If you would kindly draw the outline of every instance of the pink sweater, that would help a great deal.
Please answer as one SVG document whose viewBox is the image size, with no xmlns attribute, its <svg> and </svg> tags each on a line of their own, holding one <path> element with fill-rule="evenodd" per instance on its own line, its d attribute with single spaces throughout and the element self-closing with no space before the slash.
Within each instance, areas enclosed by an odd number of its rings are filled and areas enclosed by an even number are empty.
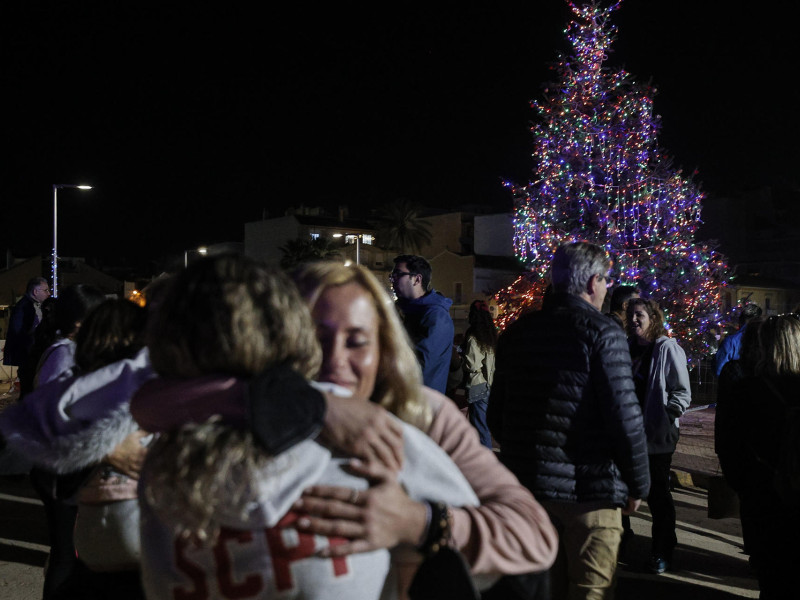
<svg viewBox="0 0 800 600">
<path fill-rule="evenodd" d="M 435 415 L 428 434 L 437 444 L 445 450 L 462 472 L 478 497 L 481 506 L 453 509 L 453 537 L 457 547 L 462 552 L 475 573 L 492 573 L 515 574 L 547 569 L 553 564 L 558 548 L 557 534 L 545 510 L 507 468 L 500 463 L 494 452 L 480 444 L 477 432 L 449 398 L 429 388 L 424 388 L 425 396 L 432 407 Z"/>
</svg>

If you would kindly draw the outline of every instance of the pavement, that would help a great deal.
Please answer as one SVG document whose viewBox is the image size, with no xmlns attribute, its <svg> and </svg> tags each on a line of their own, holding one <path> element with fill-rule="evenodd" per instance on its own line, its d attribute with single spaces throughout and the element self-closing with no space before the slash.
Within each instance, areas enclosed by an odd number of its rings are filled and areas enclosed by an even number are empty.
<svg viewBox="0 0 800 600">
<path fill-rule="evenodd" d="M 631 521 L 635 535 L 626 548 L 618 567 L 617 600 L 661 600 L 683 598 L 690 600 L 716 600 L 759 597 L 757 582 L 742 551 L 742 535 L 736 505 L 730 505 L 732 497 L 724 487 L 713 447 L 714 407 L 707 407 L 687 413 L 681 420 L 681 437 L 673 461 L 674 497 L 676 505 L 678 545 L 675 552 L 673 569 L 661 575 L 643 573 L 642 567 L 649 556 L 651 517 L 645 502 Z M 48 555 L 47 533 L 42 505 L 25 476 L 27 466 L 23 457 L 10 457 L 6 454 L 0 457 L 0 598 L 12 600 L 40 600 L 43 580 L 43 567 Z M 0 382 L 0 410 L 16 400 L 16 395 L 7 382 Z"/>
</svg>

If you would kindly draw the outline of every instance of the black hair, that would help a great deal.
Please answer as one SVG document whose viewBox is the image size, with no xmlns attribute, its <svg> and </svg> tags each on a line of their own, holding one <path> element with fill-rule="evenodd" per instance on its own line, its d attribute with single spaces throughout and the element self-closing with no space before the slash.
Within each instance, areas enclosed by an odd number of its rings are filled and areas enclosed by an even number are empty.
<svg viewBox="0 0 800 600">
<path fill-rule="evenodd" d="M 486 302 L 481 300 L 477 300 L 471 303 L 468 317 L 469 327 L 465 333 L 464 340 L 472 336 L 483 350 L 493 349 L 496 347 L 498 336 L 497 329 Z"/>
<path fill-rule="evenodd" d="M 638 293 L 638 287 L 631 285 L 622 285 L 615 288 L 612 292 L 610 300 L 610 306 L 609 310 L 614 313 L 623 311 L 625 308 L 625 303 Z"/>
<path fill-rule="evenodd" d="M 144 338 L 147 313 L 146 309 L 128 300 L 113 298 L 104 301 L 93 310 L 83 322 L 76 336 L 75 363 L 82 371 L 88 372 L 120 360 L 133 357 L 144 345 Z"/>
<path fill-rule="evenodd" d="M 422 278 L 421 283 L 424 291 L 428 292 L 432 274 L 432 270 L 431 266 L 427 260 L 421 256 L 405 254 L 394 257 L 394 264 L 405 263 L 409 271 L 413 274 L 419 274 Z"/>
<path fill-rule="evenodd" d="M 761 317 L 762 313 L 762 309 L 758 305 L 753 303 L 749 303 L 743 307 L 739 317 L 739 324 L 743 325 L 749 321 L 754 318 Z"/>
<path fill-rule="evenodd" d="M 55 325 L 61 336 L 66 337 L 74 333 L 78 324 L 82 322 L 92 310 L 105 299 L 105 295 L 98 289 L 92 286 L 84 284 L 76 284 L 66 288 L 57 298 L 55 308 Z"/>
</svg>

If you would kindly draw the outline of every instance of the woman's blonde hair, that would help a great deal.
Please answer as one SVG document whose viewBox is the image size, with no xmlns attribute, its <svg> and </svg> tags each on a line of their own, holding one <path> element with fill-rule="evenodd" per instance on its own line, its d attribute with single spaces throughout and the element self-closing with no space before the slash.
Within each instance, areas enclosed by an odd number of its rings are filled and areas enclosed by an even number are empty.
<svg viewBox="0 0 800 600">
<path fill-rule="evenodd" d="M 764 376 L 795 376 L 800 375 L 800 317 L 792 313 L 781 315 L 775 315 L 765 318 L 756 318 L 748 322 L 742 341 L 742 359 L 745 364 L 754 374 Z"/>
<path fill-rule="evenodd" d="M 196 261 L 167 284 L 148 329 L 148 344 L 154 369 L 162 376 L 186 378 L 214 374 L 250 377 L 271 366 L 288 365 L 306 377 L 312 377 L 318 370 L 322 355 L 308 310 L 290 279 L 283 273 L 246 258 L 235 256 L 223 256 Z M 236 430 L 213 419 L 205 423 L 184 425 L 179 430 L 163 434 L 148 451 L 144 497 L 148 505 L 179 534 L 201 540 L 214 539 L 220 525 L 219 516 L 225 514 L 246 518 L 252 504 L 254 483 L 270 464 L 270 459 L 253 440 L 251 433 Z"/>
<path fill-rule="evenodd" d="M 320 261 L 301 265 L 293 271 L 292 276 L 301 294 L 312 311 L 321 294 L 328 288 L 353 283 L 360 286 L 371 298 L 378 316 L 379 364 L 375 388 L 370 400 L 380 405 L 403 420 L 425 430 L 429 428 L 432 418 L 431 410 L 421 393 L 422 381 L 421 371 L 410 341 L 387 291 L 370 271 L 361 265 L 340 263 L 335 261 Z"/>
</svg>

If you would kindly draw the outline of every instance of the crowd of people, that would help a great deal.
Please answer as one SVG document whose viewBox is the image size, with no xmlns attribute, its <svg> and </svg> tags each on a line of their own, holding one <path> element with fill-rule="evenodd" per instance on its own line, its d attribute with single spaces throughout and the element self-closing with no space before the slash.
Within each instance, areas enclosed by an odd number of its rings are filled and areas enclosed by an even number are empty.
<svg viewBox="0 0 800 600">
<path fill-rule="evenodd" d="M 449 300 L 431 287 L 431 265 L 419 255 L 398 255 L 389 278 L 394 295 L 363 266 L 330 261 L 307 263 L 286 272 L 234 254 L 203 258 L 147 287 L 144 307 L 77 284 L 51 300 L 45 279 L 34 279 L 12 317 L 11 352 L 26 380 L 20 401 L 0 414 L 3 443 L 32 462 L 31 479 L 45 506 L 51 545 L 43 599 L 305 598 L 574 599 L 613 598 L 619 557 L 631 535 L 630 516 L 646 500 L 652 516 L 652 547 L 642 568 L 657 575 L 674 567 L 676 517 L 669 479 L 682 416 L 691 403 L 688 365 L 679 341 L 669 335 L 660 306 L 633 286 L 613 286 L 608 255 L 596 245 L 576 241 L 556 250 L 542 310 L 527 313 L 499 333 L 486 301 L 470 304 L 467 329 L 457 347 Z M 747 327 L 721 370 L 716 445 L 726 477 L 740 496 L 743 534 L 764 598 L 774 598 L 794 564 L 800 482 L 784 475 L 800 464 L 800 445 L 788 445 L 777 432 L 796 426 L 800 369 L 800 320 L 794 315 L 762 319 L 749 308 Z M 446 394 L 455 382 L 464 390 L 465 412 Z"/>
</svg>

